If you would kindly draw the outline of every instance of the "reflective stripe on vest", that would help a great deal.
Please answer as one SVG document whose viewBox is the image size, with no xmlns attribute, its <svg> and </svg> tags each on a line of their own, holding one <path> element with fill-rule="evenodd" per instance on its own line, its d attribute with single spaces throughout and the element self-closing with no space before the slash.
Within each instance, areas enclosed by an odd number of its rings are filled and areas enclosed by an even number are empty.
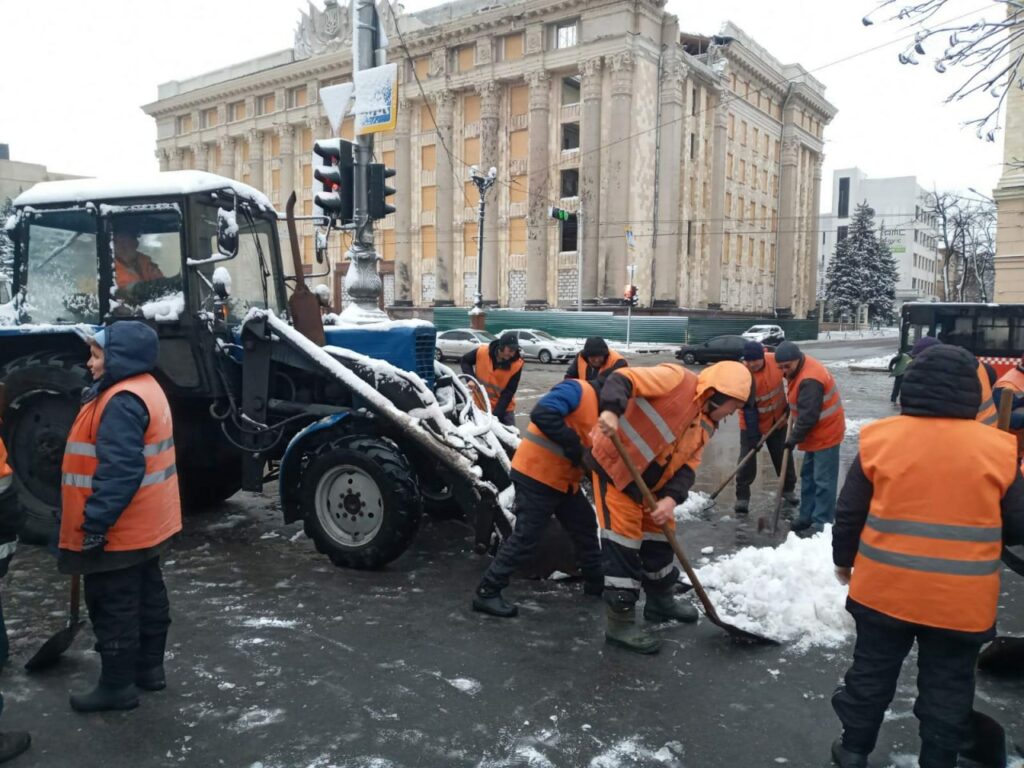
<svg viewBox="0 0 1024 768">
<path fill-rule="evenodd" d="M 93 479 L 99 464 L 96 448 L 97 433 L 106 407 L 114 396 L 122 392 L 130 392 L 142 401 L 150 418 L 139 449 L 145 461 L 145 472 L 133 497 L 108 531 L 105 549 L 109 551 L 123 551 L 149 548 L 162 542 L 181 529 L 181 514 L 171 412 L 164 393 L 154 378 L 146 373 L 120 381 L 101 393 L 97 398 L 83 405 L 70 431 L 62 465 L 62 511 L 60 537 L 60 548 L 80 551 L 84 534 L 82 530 L 87 502 L 93 491 Z"/>
<path fill-rule="evenodd" d="M 897 416 L 865 426 L 860 432 L 860 458 L 863 470 L 873 489 L 868 518 L 863 528 L 849 593 L 854 601 L 897 619 L 922 625 L 965 632 L 986 632 L 995 623 L 1001 566 L 1002 530 L 1001 500 L 1017 475 L 1016 446 L 1011 435 L 984 426 L 975 420 Z M 935 466 L 957 466 L 957 473 L 934 471 Z"/>
<path fill-rule="evenodd" d="M 485 344 L 478 347 L 476 357 L 475 376 L 487 393 L 492 409 L 496 407 L 502 393 L 512 378 L 524 366 L 521 358 L 513 360 L 509 368 L 498 368 L 493 365 L 489 351 L 489 345 Z M 514 396 L 510 401 L 508 407 L 508 412 L 514 412 L 515 402 Z"/>
<path fill-rule="evenodd" d="M 766 351 L 763 366 L 759 371 L 751 372 L 755 392 L 754 403 L 758 416 L 758 426 L 761 433 L 766 433 L 782 416 L 786 408 L 786 401 L 783 375 L 776 362 L 774 354 Z M 739 412 L 739 417 L 741 430 L 747 430 L 746 414 L 742 408 Z"/>
<path fill-rule="evenodd" d="M 977 416 L 977 420 L 987 425 L 993 426 L 997 425 L 998 419 L 998 413 L 993 398 L 992 390 L 985 367 L 980 363 L 977 364 L 977 373 L 981 389 L 981 403 L 978 410 Z"/>
<path fill-rule="evenodd" d="M 802 450 L 810 452 L 827 449 L 840 444 L 845 436 L 845 415 L 837 386 L 829 371 L 818 360 L 806 355 L 796 376 L 787 384 L 787 395 L 794 424 L 798 419 L 798 396 L 801 383 L 806 380 L 816 381 L 822 385 L 823 393 L 821 408 L 815 423 L 798 447 Z"/>
<path fill-rule="evenodd" d="M 513 470 L 563 493 L 576 491 L 583 476 L 583 469 L 569 461 L 562 447 L 542 433 L 532 420 L 522 435 L 522 439 L 514 454 L 511 465 Z M 584 449 L 591 446 L 590 434 L 597 422 L 598 410 L 597 392 L 591 384 L 577 380 L 568 380 L 559 386 L 578 386 L 580 390 L 580 400 L 575 409 L 564 417 L 565 425 L 576 433 Z"/>
</svg>

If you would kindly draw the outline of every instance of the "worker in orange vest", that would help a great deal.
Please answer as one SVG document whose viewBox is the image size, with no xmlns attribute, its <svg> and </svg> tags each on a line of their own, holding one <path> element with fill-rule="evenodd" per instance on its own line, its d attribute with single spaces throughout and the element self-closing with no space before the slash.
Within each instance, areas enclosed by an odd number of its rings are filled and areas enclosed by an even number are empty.
<svg viewBox="0 0 1024 768">
<path fill-rule="evenodd" d="M 519 350 L 518 337 L 513 333 L 505 333 L 500 338 L 467 353 L 460 360 L 462 373 L 474 376 L 480 383 L 487 394 L 493 417 L 507 426 L 514 426 L 515 404 L 515 397 L 524 363 Z"/>
<path fill-rule="evenodd" d="M 721 420 L 741 407 L 752 394 L 751 374 L 739 362 L 727 361 L 706 368 L 698 376 L 682 366 L 668 363 L 646 368 L 625 368 L 610 374 L 601 391 L 599 420 L 592 437 L 593 446 L 588 461 L 594 470 L 593 480 L 604 563 L 604 595 L 607 606 L 606 642 L 643 654 L 656 653 L 661 643 L 645 629 L 635 624 L 635 610 L 641 586 L 646 594 L 644 618 L 651 622 L 669 621 L 694 622 L 698 614 L 690 603 L 675 602 L 674 587 L 679 573 L 673 562 L 673 552 L 661 526 L 674 533 L 674 509 L 686 500 L 705 446 Z M 655 510 L 648 510 L 628 468 L 610 438 L 617 433 L 629 457 L 658 501 Z"/>
<path fill-rule="evenodd" d="M 847 608 L 856 621 L 857 637 L 853 663 L 831 701 L 843 727 L 842 738 L 832 745 L 833 760 L 843 768 L 865 768 L 896 687 L 902 663 L 916 641 L 918 645 L 918 697 L 913 710 L 920 721 L 920 768 L 953 768 L 965 749 L 971 726 L 975 665 L 982 644 L 994 637 L 999 595 L 1002 545 L 1024 542 L 1024 480 L 1018 470 L 1014 439 L 975 420 L 981 396 L 974 355 L 959 347 L 939 344 L 919 354 L 907 370 L 901 394 L 902 414 L 875 422 L 862 428 L 858 455 L 849 470 L 838 503 L 832 551 L 837 578 L 850 587 Z"/>
<path fill-rule="evenodd" d="M 998 378 L 993 387 L 992 395 L 994 403 L 998 403 L 1001 399 L 1003 390 L 1007 390 L 1013 393 L 1013 404 L 1010 422 L 1010 429 L 1017 437 L 1019 453 L 1024 454 L 1024 356 L 1018 364 Z"/>
<path fill-rule="evenodd" d="M 838 387 L 830 372 L 817 360 L 804 354 L 795 342 L 785 341 L 776 348 L 775 360 L 787 380 L 787 396 L 792 420 L 786 443 L 793 457 L 796 448 L 804 452 L 801 474 L 801 486 L 799 516 L 791 525 L 791 530 L 801 537 L 807 537 L 819 532 L 834 520 L 839 471 L 839 451 L 845 432 L 845 417 Z"/>
<path fill-rule="evenodd" d="M 121 289 L 126 289 L 139 282 L 146 282 L 163 279 L 164 275 L 160 269 L 150 256 L 138 250 L 139 240 L 137 233 L 121 228 L 115 228 L 113 236 L 115 277 L 116 286 Z"/>
<path fill-rule="evenodd" d="M 749 340 L 744 345 L 742 361 L 750 372 L 754 382 L 754 396 L 740 412 L 740 459 L 756 448 L 763 435 L 768 433 L 778 421 L 787 417 L 788 411 L 782 372 L 776 364 L 774 354 L 766 351 L 760 342 Z M 755 456 L 740 468 L 736 475 L 736 499 L 733 510 L 738 514 L 747 514 L 749 509 L 750 488 L 757 475 L 757 460 Z M 785 427 L 778 427 L 765 442 L 777 474 L 781 473 L 786 436 Z M 796 484 L 796 475 L 792 460 L 786 466 L 783 482 L 783 498 L 787 504 L 794 505 L 798 502 L 794 489 Z"/>
<path fill-rule="evenodd" d="M 163 660 L 170 618 L 168 598 L 158 561 L 170 537 L 182 529 L 171 412 L 166 396 L 152 374 L 160 351 L 156 331 L 139 321 L 118 321 L 91 337 L 88 366 L 95 383 L 86 391 L 79 414 L 70 429 L 62 465 L 62 510 L 59 541 L 58 568 L 62 573 L 83 575 L 85 599 L 102 661 L 98 685 L 90 692 L 71 695 L 71 707 L 79 712 L 132 709 L 138 705 L 138 687 L 152 691 L 166 687 Z"/>
<path fill-rule="evenodd" d="M 995 372 L 990 365 L 978 361 L 976 372 L 981 389 L 981 400 L 976 419 L 989 426 L 997 426 L 998 415 L 992 389 L 995 382 Z M 936 337 L 924 336 L 915 343 L 910 353 L 910 358 L 914 359 L 925 350 L 941 343 Z"/>
<path fill-rule="evenodd" d="M 564 378 L 585 381 L 595 380 L 600 375 L 629 365 L 626 359 L 620 354 L 610 349 L 603 337 L 596 336 L 587 338 L 582 349 L 570 363 Z"/>
<path fill-rule="evenodd" d="M 507 586 L 513 572 L 533 557 L 549 519 L 555 515 L 573 541 L 584 578 L 584 593 L 600 597 L 603 587 L 602 559 L 593 508 L 580 488 L 583 471 L 583 453 L 591 444 L 591 433 L 598 416 L 598 382 L 563 380 L 542 397 L 531 413 L 531 420 L 514 455 L 511 466 L 511 477 L 515 490 L 515 529 L 511 536 L 504 541 L 476 590 L 472 604 L 473 610 L 501 617 L 511 617 L 517 615 L 517 606 L 504 600 L 500 591 Z"/>
</svg>

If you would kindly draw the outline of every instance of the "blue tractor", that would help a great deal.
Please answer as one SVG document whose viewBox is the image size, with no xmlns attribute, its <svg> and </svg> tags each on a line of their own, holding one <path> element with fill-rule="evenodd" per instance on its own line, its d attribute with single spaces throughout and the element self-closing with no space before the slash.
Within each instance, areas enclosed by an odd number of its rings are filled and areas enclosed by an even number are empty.
<svg viewBox="0 0 1024 768">
<path fill-rule="evenodd" d="M 123 318 L 144 319 L 157 330 L 161 345 L 157 375 L 172 403 L 181 492 L 186 511 L 219 503 L 241 489 L 260 492 L 266 482 L 277 481 L 285 522 L 302 520 L 308 537 L 338 566 L 377 569 L 400 555 L 413 539 L 423 510 L 462 511 L 475 525 L 478 550 L 485 549 L 495 530 L 508 531 L 504 509 L 510 496 L 509 457 L 518 439 L 475 407 L 468 385 L 434 360 L 435 328 L 421 321 L 326 327 L 322 346 L 297 332 L 289 319 L 287 286 L 297 279 L 286 270 L 278 238 L 279 216 L 265 195 L 244 184 L 203 172 L 177 171 L 120 182 L 98 179 L 41 183 L 18 197 L 5 229 L 14 244 L 13 301 L 0 306 L 0 375 L 6 391 L 3 429 L 26 522 L 22 538 L 42 542 L 52 530 L 60 500 L 60 468 L 66 437 L 87 382 L 86 348 L 77 334 Z"/>
</svg>

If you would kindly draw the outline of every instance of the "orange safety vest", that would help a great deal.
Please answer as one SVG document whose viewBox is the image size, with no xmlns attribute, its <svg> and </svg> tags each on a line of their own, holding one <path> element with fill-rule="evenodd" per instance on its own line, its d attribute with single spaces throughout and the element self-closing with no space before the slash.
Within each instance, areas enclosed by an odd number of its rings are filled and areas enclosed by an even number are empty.
<svg viewBox="0 0 1024 768">
<path fill-rule="evenodd" d="M 917 624 L 966 632 L 983 632 L 994 626 L 1000 589 L 1002 522 L 1000 502 L 1018 473 L 1014 439 L 1004 432 L 992 430 L 972 420 L 895 416 L 863 427 L 860 434 L 860 460 L 865 476 L 873 485 L 871 504 L 854 565 L 849 594 L 854 601 L 894 618 Z M 936 467 L 958 467 L 957 473 L 936 471 Z"/>
<path fill-rule="evenodd" d="M 571 463 L 565 456 L 561 447 L 550 439 L 531 421 L 522 436 L 522 440 L 516 450 L 511 464 L 511 468 L 560 492 L 576 492 L 583 475 L 583 469 Z M 597 421 L 598 413 L 598 398 L 594 387 L 580 380 L 581 399 L 576 409 L 565 417 L 565 424 L 579 436 L 585 450 L 591 447 L 591 433 Z"/>
<path fill-rule="evenodd" d="M 119 381 L 82 407 L 70 431 L 62 465 L 62 515 L 60 531 L 60 548 L 81 552 L 84 535 L 82 528 L 86 503 L 92 492 L 92 483 L 98 463 L 96 452 L 96 438 L 103 412 L 113 396 L 121 392 L 131 392 L 142 400 L 149 414 L 149 424 L 145 432 L 142 449 L 146 465 L 145 474 L 138 490 L 113 526 L 107 532 L 106 551 L 138 550 L 155 546 L 182 529 L 171 412 L 164 391 L 150 374 L 142 374 Z"/>
<path fill-rule="evenodd" d="M 996 382 L 994 389 L 1007 388 L 1017 394 L 1024 394 L 1024 373 L 1017 366 L 1002 375 Z"/>
<path fill-rule="evenodd" d="M 766 352 L 763 367 L 758 372 L 752 372 L 755 388 L 755 401 L 758 413 L 758 425 L 762 435 L 767 433 L 783 416 L 786 410 L 786 400 L 784 386 L 784 377 L 776 362 L 774 353 Z M 740 410 L 740 430 L 746 430 L 746 421 L 744 413 Z"/>
<path fill-rule="evenodd" d="M 8 484 L 9 483 L 3 481 L 12 475 L 13 471 L 8 462 L 8 455 L 6 447 L 3 441 L 0 439 L 0 486 Z"/>
<path fill-rule="evenodd" d="M 816 424 L 798 447 L 805 452 L 810 452 L 827 449 L 840 444 L 845 436 L 845 416 L 837 386 L 830 372 L 817 360 L 809 356 L 805 356 L 802 366 L 796 376 L 787 384 L 787 395 L 794 424 L 798 418 L 797 400 L 800 384 L 805 380 L 814 380 L 822 384 L 824 391 L 820 413 Z"/>
<path fill-rule="evenodd" d="M 136 283 L 161 279 L 165 276 L 148 255 L 139 252 L 133 267 L 115 257 L 114 263 L 115 267 L 115 278 L 117 286 L 126 287 Z"/>
<path fill-rule="evenodd" d="M 653 463 L 666 466 L 661 478 L 665 481 L 671 476 L 667 472 L 675 454 L 689 448 L 698 455 L 682 457 L 686 459 L 695 458 L 699 463 L 699 453 L 714 428 L 710 421 L 701 418 L 702 405 L 697 399 L 698 376 L 678 365 L 664 364 L 652 368 L 620 369 L 614 374 L 628 377 L 632 383 L 632 395 L 625 411 L 619 419 L 619 435 L 628 456 L 641 473 Z M 632 483 L 632 477 L 611 440 L 596 425 L 592 432 L 592 456 L 618 491 Z"/>
<path fill-rule="evenodd" d="M 476 356 L 475 371 L 475 376 L 487 393 L 492 409 L 496 407 L 502 392 L 516 373 L 522 369 L 524 361 L 520 358 L 514 359 L 508 369 L 494 367 L 489 352 L 489 345 L 485 344 L 478 347 Z M 515 406 L 514 396 L 508 407 L 508 411 L 513 413 Z"/>
<path fill-rule="evenodd" d="M 598 375 L 612 369 L 619 361 L 624 360 L 622 355 L 611 349 L 605 363 L 598 371 Z M 588 367 L 586 360 L 581 352 L 577 356 L 576 360 L 577 366 L 577 373 L 576 378 L 581 381 L 587 380 L 586 376 Z"/>
<path fill-rule="evenodd" d="M 998 413 L 993 398 L 992 386 L 990 385 L 987 373 L 985 367 L 979 362 L 977 366 L 977 373 L 981 387 L 981 402 L 977 414 L 976 420 L 990 426 L 998 426 Z"/>
</svg>

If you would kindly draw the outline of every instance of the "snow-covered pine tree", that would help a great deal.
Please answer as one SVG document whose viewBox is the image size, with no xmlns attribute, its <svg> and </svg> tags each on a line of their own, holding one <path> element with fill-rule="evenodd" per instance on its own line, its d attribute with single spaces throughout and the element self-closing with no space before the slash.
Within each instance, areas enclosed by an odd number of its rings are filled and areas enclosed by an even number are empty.
<svg viewBox="0 0 1024 768">
<path fill-rule="evenodd" d="M 874 211 L 866 201 L 858 205 L 849 227 L 847 237 L 836 245 L 835 253 L 827 272 L 826 298 L 833 313 L 855 317 L 859 306 L 868 304 L 870 318 L 886 322 L 892 321 L 897 269 L 888 246 L 881 242 L 876 233 L 874 221 Z"/>
<path fill-rule="evenodd" d="M 855 240 L 852 226 L 847 237 L 837 243 L 826 273 L 826 301 L 830 312 L 836 316 L 846 315 L 850 319 L 856 318 L 858 307 L 863 303 L 865 295 L 865 270 L 863 265 L 859 241 Z"/>
<path fill-rule="evenodd" d="M 875 247 L 869 251 L 867 259 L 868 275 L 867 303 L 871 320 L 891 324 L 895 318 L 895 288 L 899 278 L 898 267 L 888 244 L 883 238 L 874 237 Z M 874 235 L 874 226 L 872 221 L 871 226 L 872 235 Z"/>
</svg>

